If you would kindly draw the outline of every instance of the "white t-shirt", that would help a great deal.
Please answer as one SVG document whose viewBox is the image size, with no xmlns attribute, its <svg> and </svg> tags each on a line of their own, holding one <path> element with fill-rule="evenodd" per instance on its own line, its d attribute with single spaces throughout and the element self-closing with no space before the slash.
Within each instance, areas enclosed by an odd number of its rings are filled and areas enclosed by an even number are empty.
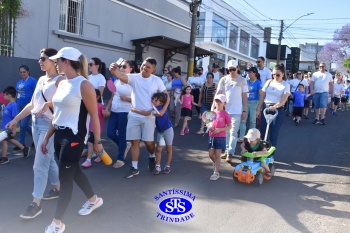
<svg viewBox="0 0 350 233">
<path fill-rule="evenodd" d="M 190 85 L 191 83 L 192 89 L 199 89 L 202 85 L 203 84 L 201 78 L 199 77 L 192 77 L 194 76 L 188 78 L 188 82 Z"/>
<path fill-rule="evenodd" d="M 266 67 L 265 66 L 262 70 L 258 68 L 258 72 L 260 75 L 260 79 L 262 83 L 263 86 L 266 82 L 266 81 L 272 78 L 272 74 L 270 69 Z"/>
<path fill-rule="evenodd" d="M 86 80 L 83 76 L 78 76 L 71 79 L 65 79 L 60 82 L 56 92 L 52 99 L 54 106 L 54 117 L 51 124 L 65 127 L 69 127 L 75 135 L 79 133 L 83 137 L 85 137 L 85 144 L 87 140 L 90 118 L 90 116 L 85 106 L 81 107 L 84 104 L 82 100 L 81 89 L 81 83 Z"/>
<path fill-rule="evenodd" d="M 220 72 L 213 72 L 214 80 L 212 81 L 216 84 L 218 84 L 220 80 Z"/>
<path fill-rule="evenodd" d="M 290 84 L 289 84 L 285 81 L 281 81 L 280 83 L 273 80 L 266 82 L 262 89 L 266 94 L 264 102 L 268 104 L 271 103 L 275 104 L 276 103 L 281 102 L 283 98 L 283 95 L 287 93 L 290 93 Z"/>
<path fill-rule="evenodd" d="M 332 76 L 330 73 L 326 72 L 323 73 L 319 71 L 314 73 L 313 74 L 311 80 L 312 81 L 314 82 L 314 92 L 317 93 L 329 92 L 329 83 L 333 82 Z"/>
<path fill-rule="evenodd" d="M 202 81 L 203 85 L 206 81 L 206 75 L 207 73 L 206 72 L 204 73 L 203 74 L 199 76 Z"/>
<path fill-rule="evenodd" d="M 306 79 L 300 80 L 296 78 L 291 80 L 290 79 L 289 83 L 291 86 L 291 92 L 295 92 L 297 88 L 297 87 L 299 84 L 303 84 L 305 89 L 307 89 L 305 88 L 309 86 L 309 85 L 308 81 Z"/>
<path fill-rule="evenodd" d="M 228 75 L 220 79 L 217 90 L 222 92 L 226 97 L 227 98 L 227 102 L 225 107 L 226 111 L 230 114 L 242 114 L 243 109 L 242 94 L 248 92 L 248 86 L 246 81 L 243 77 L 239 75 L 237 78 L 233 78 L 232 79 L 230 75 Z"/>
<path fill-rule="evenodd" d="M 143 78 L 140 73 L 136 74 L 128 74 L 128 82 L 132 89 L 131 94 L 132 106 L 139 110 L 144 111 L 148 111 L 153 109 L 151 99 L 154 93 L 162 92 L 166 89 L 163 82 L 158 76 L 152 75 L 147 78 Z M 144 116 L 130 111 L 129 115 L 132 116 L 143 117 L 147 116 Z M 153 114 L 147 117 L 155 118 Z"/>
<path fill-rule="evenodd" d="M 99 89 L 99 87 L 103 86 L 104 88 L 106 84 L 106 80 L 105 78 L 102 74 L 98 73 L 100 74 L 94 75 L 91 74 L 87 77 L 89 77 L 89 82 L 93 85 L 95 89 Z"/>
<path fill-rule="evenodd" d="M 341 82 L 340 84 L 336 83 L 334 85 L 334 96 L 339 97 L 340 97 L 343 91 L 344 94 L 345 90 L 344 86 Z"/>
<path fill-rule="evenodd" d="M 131 97 L 131 86 L 128 84 L 126 84 L 122 83 L 118 78 L 114 83 L 116 87 L 117 90 L 118 91 L 114 92 L 114 96 L 112 102 L 111 111 L 114 112 L 129 112 L 131 107 L 131 103 L 130 102 L 122 101 L 120 98 L 120 96 L 124 96 Z"/>
</svg>

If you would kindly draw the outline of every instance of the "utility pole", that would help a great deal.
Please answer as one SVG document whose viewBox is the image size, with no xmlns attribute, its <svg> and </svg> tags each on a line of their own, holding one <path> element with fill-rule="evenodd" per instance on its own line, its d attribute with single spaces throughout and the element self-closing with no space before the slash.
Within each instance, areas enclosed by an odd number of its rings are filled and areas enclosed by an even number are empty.
<svg viewBox="0 0 350 233">
<path fill-rule="evenodd" d="M 189 77 L 193 76 L 194 67 L 195 53 L 195 46 L 196 32 L 198 12 L 198 8 L 199 4 L 203 1 L 199 0 L 192 0 L 192 3 L 190 3 L 190 10 L 192 13 L 191 33 L 190 36 L 190 43 L 188 59 L 188 68 L 187 72 L 188 76 Z"/>
<path fill-rule="evenodd" d="M 284 22 L 285 21 L 281 20 L 280 30 L 278 42 L 278 47 L 277 56 L 277 60 L 276 64 L 279 64 L 280 62 L 281 45 L 283 34 L 283 28 Z"/>
</svg>

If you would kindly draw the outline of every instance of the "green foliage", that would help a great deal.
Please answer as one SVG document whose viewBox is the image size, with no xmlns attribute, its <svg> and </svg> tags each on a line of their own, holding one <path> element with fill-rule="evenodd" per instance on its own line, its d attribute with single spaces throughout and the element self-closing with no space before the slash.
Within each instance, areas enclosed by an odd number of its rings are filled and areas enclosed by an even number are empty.
<svg viewBox="0 0 350 233">
<path fill-rule="evenodd" d="M 18 17 L 20 13 L 21 5 L 21 0 L 0 0 L 0 5 L 1 5 L 0 9 L 1 13 L 8 12 L 13 19 L 14 17 L 14 19 Z"/>
<path fill-rule="evenodd" d="M 348 58 L 344 60 L 343 65 L 345 67 L 349 69 L 350 69 L 350 55 Z"/>
</svg>

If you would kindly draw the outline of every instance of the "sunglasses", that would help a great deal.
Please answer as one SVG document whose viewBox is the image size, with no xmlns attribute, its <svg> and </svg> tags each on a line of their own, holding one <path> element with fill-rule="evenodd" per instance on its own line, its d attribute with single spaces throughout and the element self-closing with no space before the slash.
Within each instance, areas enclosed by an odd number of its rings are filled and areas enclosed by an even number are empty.
<svg viewBox="0 0 350 233">
<path fill-rule="evenodd" d="M 273 76 L 280 77 L 282 75 L 280 74 L 273 74 Z"/>
<path fill-rule="evenodd" d="M 43 62 L 45 62 L 47 58 L 48 57 L 39 57 L 39 60 Z"/>
<path fill-rule="evenodd" d="M 320 68 L 324 68 L 326 66 L 319 66 Z"/>
<path fill-rule="evenodd" d="M 256 63 L 260 63 L 260 61 L 256 61 Z"/>
<path fill-rule="evenodd" d="M 89 66 L 94 66 L 96 64 L 92 63 L 88 63 Z"/>
<path fill-rule="evenodd" d="M 126 69 L 127 67 L 127 65 L 120 65 L 119 68 L 121 68 Z"/>
<path fill-rule="evenodd" d="M 299 73 L 296 74 L 301 75 L 302 73 L 297 72 Z"/>
<path fill-rule="evenodd" d="M 165 69 L 162 71 L 166 72 L 169 71 Z"/>
<path fill-rule="evenodd" d="M 236 71 L 238 69 L 234 68 L 230 68 L 229 71 L 231 72 L 232 71 Z"/>
</svg>

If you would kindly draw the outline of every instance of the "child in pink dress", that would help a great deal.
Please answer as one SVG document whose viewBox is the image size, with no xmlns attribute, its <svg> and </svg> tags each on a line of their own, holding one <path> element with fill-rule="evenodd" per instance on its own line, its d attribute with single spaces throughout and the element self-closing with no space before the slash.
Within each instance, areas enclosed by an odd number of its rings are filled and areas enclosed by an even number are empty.
<svg viewBox="0 0 350 233">
<path fill-rule="evenodd" d="M 88 146 L 87 157 L 86 161 L 80 165 L 84 168 L 88 168 L 91 167 L 91 160 L 93 152 L 94 135 L 93 130 L 92 122 L 90 120 L 89 131 Z M 104 126 L 104 117 L 102 111 L 104 110 L 104 106 L 102 103 L 100 91 L 97 89 L 95 89 L 96 93 L 97 100 L 98 114 L 100 125 L 100 131 L 102 135 L 102 133 Z M 97 156 L 97 158 L 93 161 L 96 162 L 101 162 L 101 160 L 99 156 Z"/>
<path fill-rule="evenodd" d="M 184 119 L 182 130 L 181 129 L 180 134 L 182 136 L 186 134 L 184 133 L 189 133 L 188 122 L 192 116 L 192 104 L 196 106 L 200 106 L 198 104 L 194 102 L 194 98 L 190 91 L 192 91 L 191 86 L 186 86 L 182 91 L 179 101 L 179 102 L 182 106 L 181 111 L 181 115 Z"/>
</svg>

